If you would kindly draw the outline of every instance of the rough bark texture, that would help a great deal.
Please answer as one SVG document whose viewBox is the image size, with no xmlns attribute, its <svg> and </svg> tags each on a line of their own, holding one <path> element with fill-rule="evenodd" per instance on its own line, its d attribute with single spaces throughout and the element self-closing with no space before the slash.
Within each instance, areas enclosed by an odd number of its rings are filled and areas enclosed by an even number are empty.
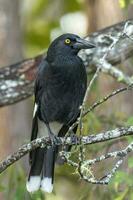
<svg viewBox="0 0 133 200">
<path fill-rule="evenodd" d="M 42 58 L 42 56 L 38 56 L 38 57 L 32 59 L 28 59 L 26 60 L 10 66 L 9 67 L 5 67 L 0 69 L 0 92 L 1 106 L 4 105 L 12 104 L 27 98 L 33 94 L 34 81 L 37 68 L 40 62 L 40 58 Z"/>
<path fill-rule="evenodd" d="M 109 140 L 119 138 L 124 136 L 128 136 L 133 134 L 133 126 L 129 126 L 131 127 L 123 127 L 119 128 L 109 131 L 97 134 L 98 135 L 93 135 L 85 136 L 81 138 L 79 136 L 79 138 L 75 136 L 66 138 L 58 138 L 58 143 L 55 145 L 62 145 L 60 144 L 66 145 L 64 144 L 75 145 L 81 144 L 88 145 L 86 144 L 91 144 L 108 141 Z M 42 146 L 43 148 L 48 145 L 51 145 L 50 139 L 45 137 L 41 137 L 43 138 L 38 138 L 34 140 L 30 143 L 24 145 L 20 147 L 18 151 L 17 151 L 13 154 L 8 156 L 5 160 L 0 163 L 0 173 L 1 173 L 5 170 L 11 165 L 28 153 L 28 152 Z M 132 148 L 130 152 L 133 151 L 133 146 L 132 144 Z M 120 152 L 119 153 L 120 155 Z"/>
</svg>

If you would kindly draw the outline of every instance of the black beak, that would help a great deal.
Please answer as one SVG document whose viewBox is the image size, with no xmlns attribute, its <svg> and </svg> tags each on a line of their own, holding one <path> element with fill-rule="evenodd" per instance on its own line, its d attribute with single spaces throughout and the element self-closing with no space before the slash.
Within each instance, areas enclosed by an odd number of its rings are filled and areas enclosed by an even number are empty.
<svg viewBox="0 0 133 200">
<path fill-rule="evenodd" d="M 80 49 L 78 50 L 82 49 L 86 49 L 95 48 L 96 46 L 96 45 L 84 39 L 78 38 L 77 37 L 75 44 L 72 46 L 76 49 Z"/>
</svg>

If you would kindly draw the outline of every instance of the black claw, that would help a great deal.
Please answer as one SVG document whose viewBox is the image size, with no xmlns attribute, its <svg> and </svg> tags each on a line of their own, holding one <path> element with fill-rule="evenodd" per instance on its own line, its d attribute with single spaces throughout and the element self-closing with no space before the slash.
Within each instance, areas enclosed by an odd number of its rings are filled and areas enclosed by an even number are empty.
<svg viewBox="0 0 133 200">
<path fill-rule="evenodd" d="M 73 143 L 77 143 L 77 136 L 74 134 L 69 135 L 71 136 L 71 142 Z"/>
<path fill-rule="evenodd" d="M 58 143 L 58 137 L 56 136 L 55 135 L 53 141 L 56 146 Z"/>
<path fill-rule="evenodd" d="M 58 137 L 53 134 L 51 135 L 50 136 L 50 137 L 53 149 L 58 143 Z"/>
</svg>

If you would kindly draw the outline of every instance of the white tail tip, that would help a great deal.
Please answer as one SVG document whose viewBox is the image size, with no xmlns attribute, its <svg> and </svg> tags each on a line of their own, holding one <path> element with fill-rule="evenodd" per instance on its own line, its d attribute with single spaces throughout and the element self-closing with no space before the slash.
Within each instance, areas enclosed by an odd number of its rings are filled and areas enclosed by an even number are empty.
<svg viewBox="0 0 133 200">
<path fill-rule="evenodd" d="M 53 189 L 52 178 L 44 177 L 42 181 L 41 182 L 41 190 L 45 192 L 51 193 Z"/>
<path fill-rule="evenodd" d="M 31 176 L 29 180 L 26 184 L 27 191 L 32 193 L 37 191 L 38 190 L 39 190 L 41 182 L 41 180 L 40 176 Z"/>
</svg>

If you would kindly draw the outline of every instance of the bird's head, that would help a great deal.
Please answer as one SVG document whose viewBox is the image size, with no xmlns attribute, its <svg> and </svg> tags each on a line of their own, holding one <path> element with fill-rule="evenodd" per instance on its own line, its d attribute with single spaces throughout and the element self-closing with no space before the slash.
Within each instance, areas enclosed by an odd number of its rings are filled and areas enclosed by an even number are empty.
<svg viewBox="0 0 133 200">
<path fill-rule="evenodd" d="M 69 34 L 64 34 L 55 39 L 51 44 L 48 50 L 48 56 L 52 58 L 53 56 L 57 56 L 62 54 L 65 55 L 74 55 L 78 54 L 79 50 L 84 49 L 88 49 L 96 47 L 96 45 L 91 42 L 88 41 L 84 39 L 82 39 L 78 36 L 77 35 L 68 33 Z"/>
</svg>

